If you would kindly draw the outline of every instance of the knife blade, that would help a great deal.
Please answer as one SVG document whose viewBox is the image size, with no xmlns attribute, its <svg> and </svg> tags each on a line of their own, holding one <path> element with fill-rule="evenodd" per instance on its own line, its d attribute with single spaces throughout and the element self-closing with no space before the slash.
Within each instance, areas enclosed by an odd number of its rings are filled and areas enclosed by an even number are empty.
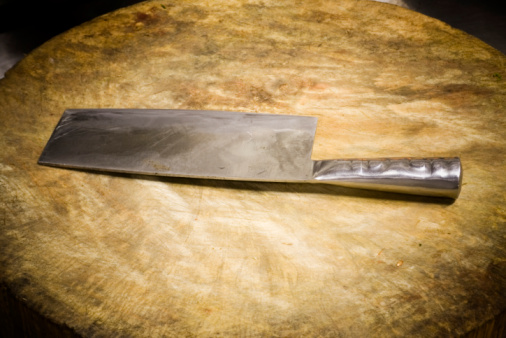
<svg viewBox="0 0 506 338">
<path fill-rule="evenodd" d="M 63 114 L 46 145 L 38 161 L 39 164 L 58 167 L 165 176 L 248 181 L 328 183 L 348 187 L 413 194 L 457 198 L 461 189 L 462 171 L 460 158 L 392 158 L 370 159 L 312 160 L 311 155 L 318 118 L 307 116 L 283 115 L 204 110 L 137 109 L 68 109 Z"/>
</svg>

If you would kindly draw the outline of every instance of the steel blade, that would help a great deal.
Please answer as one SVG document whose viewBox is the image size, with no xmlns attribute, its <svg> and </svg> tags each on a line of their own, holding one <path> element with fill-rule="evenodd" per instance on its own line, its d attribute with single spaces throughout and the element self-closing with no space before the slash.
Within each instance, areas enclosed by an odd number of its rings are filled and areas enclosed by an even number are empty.
<svg viewBox="0 0 506 338">
<path fill-rule="evenodd" d="M 312 179 L 312 166 L 311 155 L 317 119 L 313 117 L 215 111 L 127 109 L 72 109 L 65 111 L 39 159 L 40 164 L 63 167 L 155 175 L 221 179 L 288 182 Z"/>
</svg>

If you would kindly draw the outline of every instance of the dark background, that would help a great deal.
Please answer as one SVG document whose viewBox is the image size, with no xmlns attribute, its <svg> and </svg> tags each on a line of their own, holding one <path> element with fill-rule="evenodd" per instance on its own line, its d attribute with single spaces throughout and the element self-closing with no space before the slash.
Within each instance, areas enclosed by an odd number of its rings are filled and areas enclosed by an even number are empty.
<svg viewBox="0 0 506 338">
<path fill-rule="evenodd" d="M 113 10 L 140 2 L 139 0 L 83 0 L 79 1 L 57 0 L 36 1 L 32 0 L 0 0 L 0 78 L 4 77 L 4 73 L 25 55 L 49 39 L 73 27 Z"/>
<path fill-rule="evenodd" d="M 95 17 L 113 10 L 140 2 L 139 0 L 83 0 L 79 1 L 57 0 L 36 1 L 32 0 L 0 0 L 0 78 L 4 77 L 4 73 L 25 55 L 52 37 Z M 403 0 L 405 7 L 436 18 L 477 37 L 506 54 L 506 13 L 503 0 Z M 378 0 L 384 2 L 395 3 L 396 0 Z"/>
</svg>

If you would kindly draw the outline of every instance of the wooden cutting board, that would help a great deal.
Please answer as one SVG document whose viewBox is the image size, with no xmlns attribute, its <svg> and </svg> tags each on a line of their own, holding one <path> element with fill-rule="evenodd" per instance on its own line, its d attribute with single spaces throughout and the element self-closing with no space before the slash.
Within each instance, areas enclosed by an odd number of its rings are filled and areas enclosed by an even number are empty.
<svg viewBox="0 0 506 338">
<path fill-rule="evenodd" d="M 149 1 L 110 13 L 58 36 L 31 53 L 0 82 L 0 278 L 14 296 L 43 317 L 85 336 L 399 336 L 443 336 L 464 334 L 481 328 L 500 330 L 498 316 L 506 310 L 506 117 L 506 57 L 481 41 L 436 20 L 399 7 L 368 1 L 190 1 Z M 317 185 L 231 182 L 103 174 L 38 166 L 36 161 L 64 109 L 87 107 L 208 109 L 317 116 L 319 120 L 313 158 L 409 156 L 461 156 L 464 170 L 463 190 L 457 202 Z"/>
</svg>

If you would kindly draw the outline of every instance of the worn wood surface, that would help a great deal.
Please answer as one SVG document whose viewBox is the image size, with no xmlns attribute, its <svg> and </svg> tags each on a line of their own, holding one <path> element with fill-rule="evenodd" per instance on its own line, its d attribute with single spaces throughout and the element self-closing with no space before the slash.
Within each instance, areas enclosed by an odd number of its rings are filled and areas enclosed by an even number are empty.
<svg viewBox="0 0 506 338">
<path fill-rule="evenodd" d="M 478 328 L 506 310 L 506 192 L 505 135 L 506 81 L 505 56 L 480 41 L 437 21 L 399 7 L 366 1 L 163 1 L 147 2 L 113 12 L 56 37 L 30 54 L 0 82 L 0 276 L 14 295 L 48 319 L 67 326 L 82 335 L 169 336 L 259 335 L 272 336 L 440 336 L 462 334 Z M 246 183 L 102 174 L 37 166 L 36 161 L 64 109 L 80 107 L 219 109 L 238 111 L 311 115 L 320 117 L 313 159 L 357 157 L 411 156 L 461 156 L 464 170 L 463 192 L 455 203 L 424 197 L 414 197 L 317 185 Z"/>
</svg>

